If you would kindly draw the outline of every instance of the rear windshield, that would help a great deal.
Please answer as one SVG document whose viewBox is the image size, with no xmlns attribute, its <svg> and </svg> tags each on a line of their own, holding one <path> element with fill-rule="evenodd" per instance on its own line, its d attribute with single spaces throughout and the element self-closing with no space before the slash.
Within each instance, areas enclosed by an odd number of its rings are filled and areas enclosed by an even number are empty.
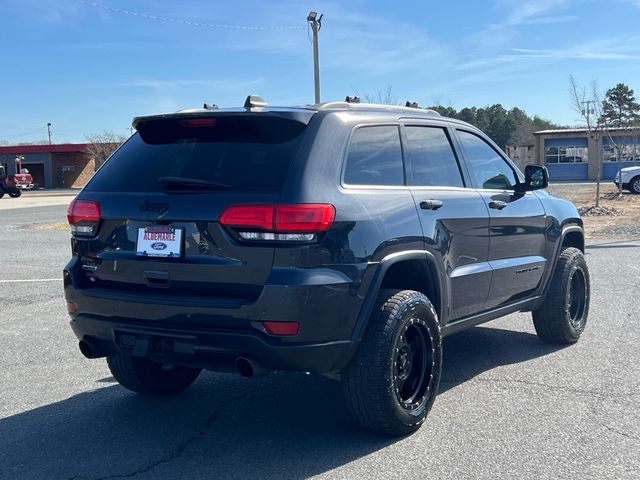
<svg viewBox="0 0 640 480">
<path fill-rule="evenodd" d="M 165 119 L 146 122 L 138 126 L 139 131 L 120 148 L 103 166 L 85 187 L 86 191 L 119 192 L 153 192 L 186 189 L 194 186 L 182 187 L 159 182 L 162 177 L 175 177 L 202 180 L 223 185 L 225 191 L 279 192 L 293 158 L 297 152 L 306 124 L 294 120 L 265 116 L 221 116 L 204 119 Z"/>
</svg>

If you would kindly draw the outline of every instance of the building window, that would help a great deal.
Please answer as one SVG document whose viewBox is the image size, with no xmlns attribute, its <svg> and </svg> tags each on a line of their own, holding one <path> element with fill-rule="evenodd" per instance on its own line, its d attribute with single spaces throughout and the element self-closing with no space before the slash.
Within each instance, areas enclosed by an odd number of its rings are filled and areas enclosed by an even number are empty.
<svg viewBox="0 0 640 480">
<path fill-rule="evenodd" d="M 605 162 L 610 161 L 618 161 L 618 154 L 622 156 L 622 161 L 629 162 L 640 162 L 640 145 L 624 145 L 616 143 L 616 146 L 609 144 L 605 144 L 603 147 L 603 159 Z"/>
<path fill-rule="evenodd" d="M 588 161 L 588 147 L 566 147 L 563 146 L 559 147 L 547 147 L 545 150 L 545 163 L 580 163 Z"/>
</svg>

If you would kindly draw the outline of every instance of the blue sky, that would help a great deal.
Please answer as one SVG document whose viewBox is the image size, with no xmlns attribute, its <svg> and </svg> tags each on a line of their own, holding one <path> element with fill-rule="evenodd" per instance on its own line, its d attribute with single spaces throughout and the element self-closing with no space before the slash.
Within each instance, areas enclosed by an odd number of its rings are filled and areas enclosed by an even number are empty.
<svg viewBox="0 0 640 480">
<path fill-rule="evenodd" d="M 225 106 L 240 106 L 248 93 L 260 93 L 271 105 L 295 105 L 313 102 L 312 50 L 305 19 L 311 9 L 325 14 L 320 37 L 322 100 L 340 100 L 347 94 L 374 95 L 390 86 L 398 100 L 413 99 L 424 105 L 438 103 L 458 108 L 501 103 L 507 108 L 517 106 L 561 124 L 576 124 L 576 114 L 571 110 L 567 89 L 569 73 L 582 85 L 597 79 L 603 90 L 623 81 L 640 93 L 640 0 L 586 0 L 370 1 L 297 1 L 139 0 L 1 0 L 0 5 L 0 37 L 3 69 L 0 78 L 0 140 L 10 143 L 46 139 L 46 123 L 51 121 L 54 142 L 82 142 L 86 135 L 109 129 L 126 135 L 133 116 L 199 106 L 205 101 Z M 125 13 L 121 10 L 160 17 L 156 19 Z M 206 26 L 169 21 L 165 18 L 198 23 Z M 219 27 L 260 26 L 266 29 Z"/>
</svg>

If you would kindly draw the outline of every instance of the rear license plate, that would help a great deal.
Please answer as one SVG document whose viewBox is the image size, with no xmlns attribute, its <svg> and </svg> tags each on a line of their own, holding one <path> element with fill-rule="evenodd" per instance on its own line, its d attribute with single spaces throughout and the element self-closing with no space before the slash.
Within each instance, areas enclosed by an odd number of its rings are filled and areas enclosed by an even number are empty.
<svg viewBox="0 0 640 480">
<path fill-rule="evenodd" d="M 139 256 L 170 257 L 180 257 L 182 245 L 182 229 L 169 226 L 147 226 L 138 229 L 136 253 Z"/>
</svg>

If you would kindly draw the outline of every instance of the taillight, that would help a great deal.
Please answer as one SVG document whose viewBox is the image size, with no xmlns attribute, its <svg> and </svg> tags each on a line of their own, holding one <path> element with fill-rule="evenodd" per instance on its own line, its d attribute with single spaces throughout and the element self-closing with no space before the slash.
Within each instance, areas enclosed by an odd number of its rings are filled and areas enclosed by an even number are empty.
<svg viewBox="0 0 640 480">
<path fill-rule="evenodd" d="M 76 235 L 87 236 L 94 236 L 97 232 L 101 216 L 99 203 L 94 201 L 74 200 L 70 204 L 67 210 L 67 216 L 68 222 L 71 228 L 71 233 Z"/>
<path fill-rule="evenodd" d="M 242 239 L 258 241 L 269 240 L 292 241 L 314 241 L 317 233 L 327 231 L 335 219 L 335 207 L 330 204 L 257 204 L 255 205 L 235 205 L 227 207 L 223 212 L 219 220 L 221 224 L 234 229 Z"/>
<path fill-rule="evenodd" d="M 225 209 L 220 217 L 220 223 L 226 226 L 235 227 L 254 228 L 258 228 L 271 231 L 274 227 L 274 205 L 238 205 L 236 206 L 230 206 Z"/>
<path fill-rule="evenodd" d="M 335 215 L 335 210 L 332 204 L 295 204 L 287 205 L 276 205 L 275 218 L 275 227 L 276 231 L 304 232 L 320 232 L 328 230 L 334 219 Z"/>
</svg>

